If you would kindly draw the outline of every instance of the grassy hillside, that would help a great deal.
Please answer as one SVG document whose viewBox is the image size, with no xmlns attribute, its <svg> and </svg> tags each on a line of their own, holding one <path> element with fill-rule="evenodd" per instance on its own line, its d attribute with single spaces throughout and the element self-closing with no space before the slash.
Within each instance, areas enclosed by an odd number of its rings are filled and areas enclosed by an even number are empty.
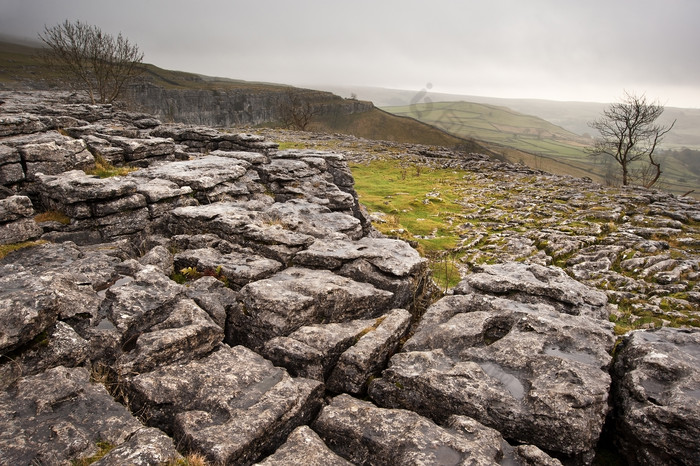
<svg viewBox="0 0 700 466">
<path fill-rule="evenodd" d="M 470 138 L 485 142 L 494 151 L 503 153 L 511 162 L 520 162 L 532 167 L 559 174 L 567 174 L 578 177 L 587 176 L 599 182 L 605 182 L 608 172 L 617 173 L 620 167 L 611 164 L 611 159 L 590 157 L 585 151 L 586 146 L 592 143 L 592 139 L 575 134 L 538 117 L 517 112 L 506 107 L 468 102 L 436 102 L 384 108 L 389 112 L 402 116 L 409 116 L 444 130 L 459 137 Z M 663 158 L 663 175 L 659 187 L 681 195 L 689 191 L 700 192 L 700 176 L 693 163 L 670 154 Z"/>
<path fill-rule="evenodd" d="M 370 139 L 451 147 L 457 147 L 468 152 L 488 152 L 484 147 L 469 138 L 457 137 L 440 129 L 412 118 L 398 116 L 376 108 L 369 112 L 341 115 L 334 115 L 315 119 L 309 129 L 313 131 L 342 133 Z"/>
<path fill-rule="evenodd" d="M 4 41 L 0 41 L 0 84 L 7 88 L 36 88 L 43 89 L 60 86 L 62 74 L 61 70 L 47 67 L 41 58 L 41 48 L 23 45 Z M 143 64 L 143 78 L 154 84 L 165 88 L 176 89 L 197 89 L 220 90 L 228 88 L 255 90 L 280 90 L 289 87 L 281 84 L 253 82 L 216 77 L 212 77 L 191 73 L 163 69 L 151 64 Z"/>
</svg>

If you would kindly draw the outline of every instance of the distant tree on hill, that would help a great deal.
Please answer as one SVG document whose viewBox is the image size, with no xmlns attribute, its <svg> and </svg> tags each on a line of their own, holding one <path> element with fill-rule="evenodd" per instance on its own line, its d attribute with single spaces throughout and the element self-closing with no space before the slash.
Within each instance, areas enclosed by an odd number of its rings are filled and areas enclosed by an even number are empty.
<svg viewBox="0 0 700 466">
<path fill-rule="evenodd" d="M 285 127 L 305 131 L 312 119 L 318 112 L 309 99 L 304 97 L 300 91 L 290 87 L 284 94 L 280 102 L 279 107 L 280 118 L 282 123 Z"/>
<path fill-rule="evenodd" d="M 101 31 L 98 27 L 77 21 L 73 22 L 66 20 L 64 23 L 50 27 L 45 26 L 39 37 L 48 47 L 43 57 L 50 65 L 63 67 L 67 72 L 67 81 L 73 88 L 86 92 L 93 103 L 111 103 L 120 95 L 126 84 L 142 73 L 141 63 L 144 55 L 139 50 L 137 45 L 131 43 L 120 34 L 116 38 Z"/>
<path fill-rule="evenodd" d="M 661 162 L 655 159 L 655 152 L 663 138 L 673 127 L 675 122 L 668 126 L 658 125 L 656 121 L 664 111 L 664 107 L 654 102 L 647 102 L 646 97 L 626 93 L 623 102 L 612 104 L 603 112 L 603 116 L 599 119 L 589 123 L 589 126 L 599 132 L 599 136 L 595 141 L 593 146 L 589 148 L 589 154 L 593 156 L 605 155 L 613 158 L 620 166 L 622 174 L 622 185 L 627 185 L 636 180 L 648 188 L 655 184 L 661 175 Z"/>
</svg>

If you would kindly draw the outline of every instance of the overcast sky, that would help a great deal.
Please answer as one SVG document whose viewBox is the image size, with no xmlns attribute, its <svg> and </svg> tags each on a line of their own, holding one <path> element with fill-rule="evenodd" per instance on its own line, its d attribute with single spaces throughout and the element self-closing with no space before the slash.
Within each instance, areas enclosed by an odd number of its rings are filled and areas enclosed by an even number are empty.
<svg viewBox="0 0 700 466">
<path fill-rule="evenodd" d="M 121 32 L 144 51 L 146 61 L 165 68 L 240 79 L 300 85 L 318 84 L 379 86 L 419 91 L 430 83 L 434 92 L 500 97 L 609 102 L 620 100 L 625 90 L 646 96 L 668 106 L 700 108 L 700 1 L 696 0 L 359 0 L 343 2 L 328 0 L 191 0 L 0 0 L 0 33 L 34 39 L 44 26 L 57 24 L 67 19 L 88 22 L 113 35 Z"/>
</svg>

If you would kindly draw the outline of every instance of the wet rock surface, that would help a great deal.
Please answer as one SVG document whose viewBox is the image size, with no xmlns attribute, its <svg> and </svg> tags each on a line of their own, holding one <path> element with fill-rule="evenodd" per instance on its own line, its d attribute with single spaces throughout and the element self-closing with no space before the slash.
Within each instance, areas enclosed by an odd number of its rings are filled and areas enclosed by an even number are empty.
<svg viewBox="0 0 700 466">
<path fill-rule="evenodd" d="M 373 228 L 354 190 L 348 159 L 373 156 L 373 149 L 357 150 L 356 140 L 339 138 L 348 150 L 281 150 L 267 137 L 196 126 L 163 124 L 149 115 L 69 101 L 51 94 L 2 94 L 0 113 L 0 243 L 20 248 L 0 260 L 0 457 L 14 464 L 67 463 L 109 450 L 97 464 L 162 464 L 196 451 L 213 464 L 536 464 L 591 463 L 609 409 L 614 440 L 636 461 L 654 465 L 674 461 L 697 464 L 698 332 L 679 330 L 634 333 L 624 339 L 615 362 L 613 324 L 631 320 L 624 303 L 634 303 L 682 324 L 695 320 L 699 207 L 689 199 L 633 190 L 604 194 L 610 209 L 596 209 L 592 199 L 569 192 L 584 185 L 474 155 L 452 160 L 449 151 L 407 146 L 408 153 L 471 172 L 477 196 L 494 197 L 481 187 L 480 180 L 520 194 L 496 196 L 487 210 L 464 201 L 472 226 L 464 231 L 465 277 L 452 293 L 426 307 L 432 293 L 427 262 L 405 241 L 383 237 Z M 100 178 L 84 173 L 96 156 L 137 169 L 123 176 Z M 516 188 L 522 184 L 551 191 L 551 210 Z M 576 213 L 586 211 L 579 223 L 565 223 L 554 212 Z M 374 143 L 373 148 L 391 148 L 393 143 Z"/>
<path fill-rule="evenodd" d="M 700 332 L 675 329 L 660 329 L 653 332 L 635 331 L 626 336 L 621 345 L 614 369 L 616 380 L 614 393 L 615 419 L 620 437 L 620 444 L 631 463 L 642 464 L 700 464 L 700 454 L 697 443 L 700 431 Z"/>
<path fill-rule="evenodd" d="M 490 287 L 495 293 L 472 292 L 445 297 L 427 310 L 413 335 L 393 358 L 381 377 L 370 384 L 369 394 L 379 405 L 410 409 L 443 423 L 453 414 L 467 415 L 501 432 L 506 438 L 520 442 L 533 443 L 547 450 L 571 456 L 591 455 L 604 424 L 608 409 L 608 393 L 611 381 L 608 372 L 614 340 L 612 325 L 608 321 L 591 318 L 574 307 L 561 312 L 549 296 L 542 296 L 542 292 L 552 275 L 557 276 L 558 284 L 549 295 L 557 295 L 568 303 L 595 291 L 582 289 L 580 284 L 568 277 L 538 269 L 539 280 L 529 273 L 533 266 L 512 263 L 507 273 L 499 274 L 500 266 L 485 267 L 484 276 L 475 275 L 466 279 L 456 288 L 456 292 L 465 293 L 474 285 L 484 284 L 485 276 L 493 276 Z M 529 285 L 529 293 L 522 285 L 512 296 L 507 294 L 513 272 L 518 269 L 521 280 Z M 581 299 L 579 304 L 586 309 L 587 304 Z"/>
</svg>

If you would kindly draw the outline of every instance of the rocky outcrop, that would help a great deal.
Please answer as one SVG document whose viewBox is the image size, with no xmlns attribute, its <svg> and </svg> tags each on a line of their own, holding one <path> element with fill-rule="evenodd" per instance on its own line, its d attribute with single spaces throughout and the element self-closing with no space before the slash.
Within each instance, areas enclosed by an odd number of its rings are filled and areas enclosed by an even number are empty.
<svg viewBox="0 0 700 466">
<path fill-rule="evenodd" d="M 355 464 L 499 464 L 506 456 L 516 464 L 523 464 L 516 450 L 507 445 L 498 432 L 465 417 L 453 416 L 444 428 L 417 414 L 408 410 L 379 408 L 371 403 L 358 400 L 347 395 L 339 395 L 326 406 L 312 426 L 329 447 L 342 457 L 347 458 Z M 561 464 L 540 451 L 541 464 Z"/>
<path fill-rule="evenodd" d="M 470 275 L 457 287 L 455 295 L 443 298 L 428 309 L 413 335 L 393 358 L 381 378 L 371 381 L 369 394 L 381 406 L 410 409 L 443 423 L 453 415 L 467 415 L 500 432 L 508 439 L 537 445 L 547 450 L 570 456 L 592 456 L 608 411 L 608 393 L 611 381 L 607 371 L 614 340 L 611 323 L 597 318 L 606 307 L 604 294 L 587 288 L 555 270 L 535 265 L 511 264 L 507 266 L 485 266 L 482 272 Z M 598 306 L 594 312 L 590 312 L 590 305 Z"/>
<path fill-rule="evenodd" d="M 98 453 L 100 447 L 116 448 L 104 462 L 114 464 L 117 459 L 127 459 L 136 455 L 141 464 L 155 464 L 180 457 L 172 440 L 159 430 L 146 428 L 122 405 L 114 401 L 103 385 L 90 382 L 88 370 L 81 368 L 69 369 L 59 366 L 36 375 L 22 378 L 11 389 L 0 393 L 0 421 L 3 427 L 0 433 L 0 448 L 4 464 L 70 464 L 71 459 L 92 457 Z"/>
<path fill-rule="evenodd" d="M 700 464 L 700 454 L 697 443 L 700 433 L 700 332 L 674 329 L 660 329 L 653 332 L 633 331 L 623 339 L 614 368 L 615 388 L 613 393 L 615 410 L 614 417 L 619 435 L 619 443 L 631 463 L 648 465 L 661 464 Z"/>
<path fill-rule="evenodd" d="M 634 232 L 617 232 L 617 242 L 599 239 L 605 235 L 591 223 L 578 237 L 553 229 L 510 237 L 505 252 L 521 251 L 492 265 L 474 264 L 453 292 L 428 306 L 433 291 L 426 261 L 406 242 L 378 234 L 359 202 L 345 152 L 314 150 L 279 150 L 274 142 L 246 133 L 228 133 L 199 126 L 164 125 L 151 116 L 40 95 L 2 95 L 0 110 L 0 243 L 19 249 L 0 259 L 0 457 L 14 464 L 65 463 L 104 455 L 98 464 L 163 464 L 195 451 L 213 464 L 435 464 L 532 464 L 591 463 L 608 413 L 612 421 L 607 428 L 635 462 L 696 464 L 696 401 L 698 388 L 697 331 L 634 332 L 622 342 L 615 362 L 611 296 L 631 290 L 595 290 L 596 270 L 639 270 L 636 285 L 652 276 L 659 290 L 690 283 L 696 269 L 691 254 L 674 253 L 661 237 L 685 230 L 687 239 L 673 242 L 693 248 L 693 209 L 657 199 L 650 207 L 673 217 L 646 227 L 640 213 Z M 90 157 L 133 168 L 130 173 L 103 178 L 84 173 Z M 558 252 L 558 268 L 534 243 L 536 234 L 547 235 L 547 248 Z M 506 168 L 475 155 L 458 162 L 489 169 Z M 595 214 L 617 219 L 623 211 L 614 210 Z M 693 289 L 673 299 L 693 301 Z M 437 161 L 445 151 L 431 151 Z"/>
</svg>

